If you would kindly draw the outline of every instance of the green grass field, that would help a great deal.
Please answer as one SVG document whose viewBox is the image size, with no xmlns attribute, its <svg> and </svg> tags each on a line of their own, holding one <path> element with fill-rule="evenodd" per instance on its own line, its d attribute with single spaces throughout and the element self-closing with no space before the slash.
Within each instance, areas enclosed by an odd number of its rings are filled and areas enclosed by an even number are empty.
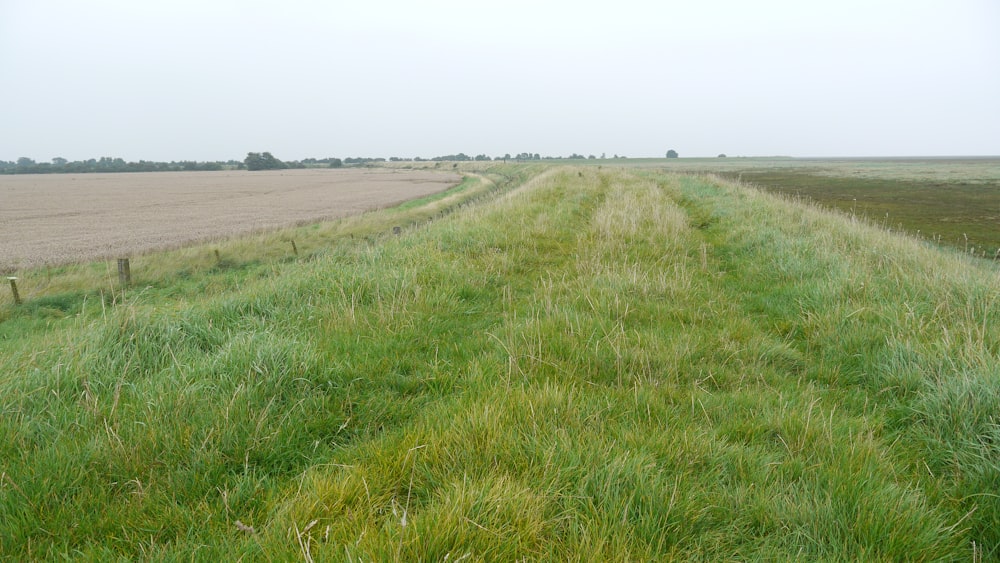
<svg viewBox="0 0 1000 563">
<path fill-rule="evenodd" d="M 791 171 L 769 171 L 742 174 L 742 179 L 781 193 L 807 198 L 845 213 L 863 217 L 870 221 L 973 254 L 991 259 L 1000 258 L 1000 181 L 991 183 L 939 180 L 924 181 L 889 178 L 842 177 Z"/>
<path fill-rule="evenodd" d="M 987 560 L 1000 558 L 1000 271 L 994 263 L 885 231 L 867 222 L 712 176 L 677 174 L 662 168 L 497 166 L 444 197 L 354 219 L 226 244 L 219 265 L 206 247 L 146 258 L 162 265 L 136 271 L 136 286 L 124 291 L 103 280 L 101 265 L 58 272 L 21 307 L 0 302 L 0 554 L 9 559 L 296 560 Z M 300 242 L 302 256 L 254 255 L 291 237 Z"/>
<path fill-rule="evenodd" d="M 862 218 L 869 222 L 985 258 L 1000 259 L 1000 158 L 970 158 L 828 159 L 755 158 L 655 160 L 645 162 L 644 166 L 656 166 L 673 171 L 720 174 L 724 177 L 752 183 L 772 191 L 806 199 L 851 216 Z"/>
</svg>

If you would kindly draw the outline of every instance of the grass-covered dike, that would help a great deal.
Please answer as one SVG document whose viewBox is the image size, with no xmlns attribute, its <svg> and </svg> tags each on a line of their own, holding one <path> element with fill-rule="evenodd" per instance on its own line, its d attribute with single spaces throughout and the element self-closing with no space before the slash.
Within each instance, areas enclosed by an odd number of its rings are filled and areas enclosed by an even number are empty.
<svg viewBox="0 0 1000 563">
<path fill-rule="evenodd" d="M 165 273 L 130 290 L 94 296 L 93 286 L 53 289 L 49 307 L 6 307 L 0 332 L 0 554 L 10 559 L 382 560 L 989 560 L 1000 556 L 1000 272 L 995 265 L 715 177 L 605 167 L 499 168 L 474 202 L 413 216 L 399 236 L 344 236 L 303 258 Z M 461 190 L 425 204 L 445 205 Z"/>
</svg>

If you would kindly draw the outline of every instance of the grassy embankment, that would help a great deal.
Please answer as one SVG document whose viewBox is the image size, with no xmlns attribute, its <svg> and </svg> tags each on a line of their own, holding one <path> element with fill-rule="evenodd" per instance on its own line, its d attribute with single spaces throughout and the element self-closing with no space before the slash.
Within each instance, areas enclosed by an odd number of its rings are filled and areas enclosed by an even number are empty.
<svg viewBox="0 0 1000 563">
<path fill-rule="evenodd" d="M 41 311 L 19 311 L 0 326 L 0 460 L 0 553 L 13 557 L 84 556 L 384 560 L 758 558 L 945 560 L 1000 557 L 1000 360 L 1000 278 L 996 267 L 737 185 L 699 177 L 613 169 L 563 168 L 540 174 L 507 195 L 375 243 L 347 238 L 308 261 L 272 263 L 264 274 L 233 278 L 235 289 L 203 291 L 212 272 L 129 293 L 113 307 L 81 306 L 81 315 L 33 323 L 18 320 Z"/>
</svg>

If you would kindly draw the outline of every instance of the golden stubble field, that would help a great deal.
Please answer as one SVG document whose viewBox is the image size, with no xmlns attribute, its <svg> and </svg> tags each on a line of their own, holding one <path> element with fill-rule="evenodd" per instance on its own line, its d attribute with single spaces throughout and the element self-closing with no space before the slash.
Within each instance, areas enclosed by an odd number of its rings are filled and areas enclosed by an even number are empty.
<svg viewBox="0 0 1000 563">
<path fill-rule="evenodd" d="M 342 217 L 389 206 L 445 190 L 462 180 L 458 174 L 424 171 L 373 169 L 309 169 L 305 170 L 88 174 L 0 175 L 0 271 L 7 272 L 41 266 L 134 255 L 139 253 Z"/>
</svg>

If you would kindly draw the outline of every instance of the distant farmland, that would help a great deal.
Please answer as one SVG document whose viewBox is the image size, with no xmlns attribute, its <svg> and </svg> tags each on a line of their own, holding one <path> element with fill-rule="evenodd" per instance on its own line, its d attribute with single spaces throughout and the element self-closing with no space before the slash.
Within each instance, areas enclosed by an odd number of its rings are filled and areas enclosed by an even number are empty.
<svg viewBox="0 0 1000 563">
<path fill-rule="evenodd" d="M 804 197 L 846 214 L 980 256 L 991 258 L 1000 256 L 1000 162 L 997 157 L 860 159 L 726 158 L 706 159 L 665 159 L 641 164 L 645 166 L 659 166 L 671 171 L 711 173 L 752 183 L 762 188 L 794 197 Z"/>
<path fill-rule="evenodd" d="M 188 243 L 240 235 L 303 223 L 346 216 L 384 207 L 444 190 L 460 181 L 459 175 L 427 171 L 398 171 L 365 169 L 325 170 L 312 169 L 265 172 L 213 172 L 0 176 L 0 267 L 2 271 L 112 257 L 174 247 Z"/>
</svg>

